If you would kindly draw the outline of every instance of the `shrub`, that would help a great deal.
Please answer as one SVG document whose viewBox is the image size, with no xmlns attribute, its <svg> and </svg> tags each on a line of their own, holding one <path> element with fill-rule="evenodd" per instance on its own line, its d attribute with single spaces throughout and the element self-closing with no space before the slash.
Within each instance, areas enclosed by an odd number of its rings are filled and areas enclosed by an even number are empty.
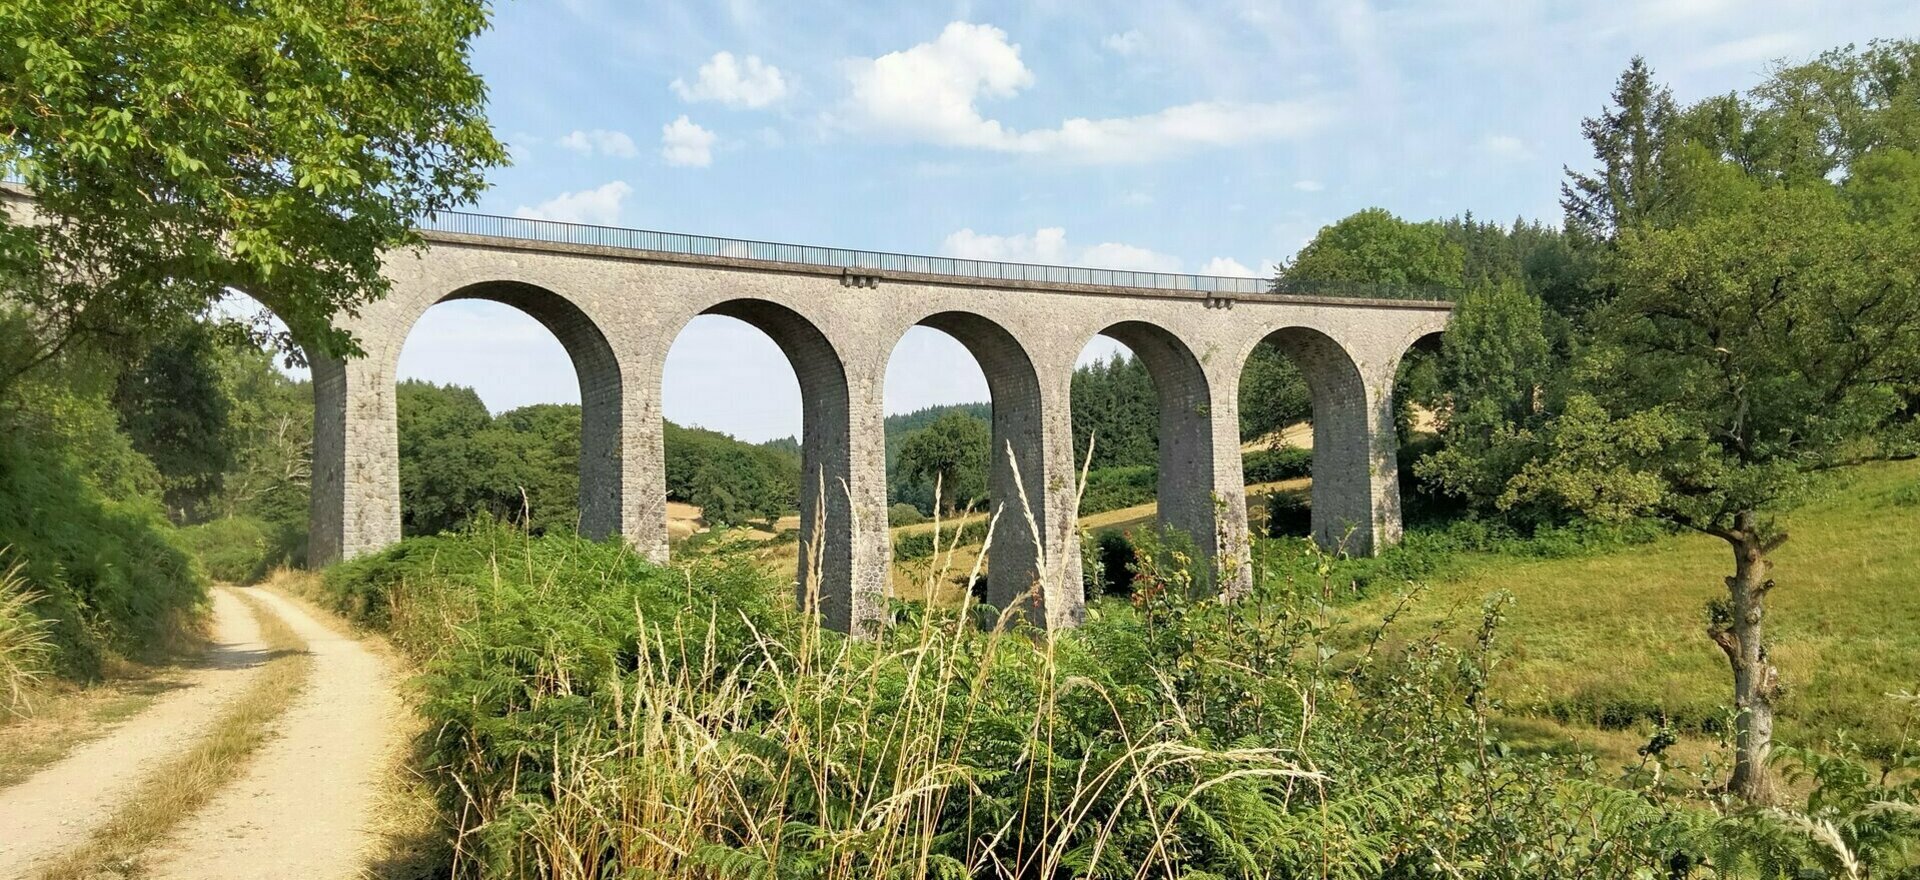
<svg viewBox="0 0 1920 880">
<path fill-rule="evenodd" d="M 896 527 L 914 525 L 927 521 L 928 517 L 912 504 L 902 502 L 891 505 L 888 510 L 888 527 Z"/>
<path fill-rule="evenodd" d="M 1083 563 L 1083 577 L 1089 597 L 1131 595 L 1135 551 L 1128 533 L 1115 529 L 1108 529 L 1082 540 L 1089 556 Z"/>
<path fill-rule="evenodd" d="M 1303 494 L 1292 492 L 1276 492 L 1268 495 L 1265 502 L 1268 521 L 1267 536 L 1273 538 L 1302 538 L 1312 536 L 1310 500 Z"/>
<path fill-rule="evenodd" d="M 198 559 L 203 570 L 216 581 L 240 584 L 258 583 L 275 568 L 300 564 L 305 551 L 301 545 L 305 530 L 282 524 L 276 524 L 245 516 L 233 516 L 179 529 L 180 542 Z"/>
<path fill-rule="evenodd" d="M 1672 528 L 1653 520 L 1638 520 L 1615 525 L 1581 520 L 1561 526 L 1542 526 L 1528 536 L 1500 520 L 1464 518 L 1407 528 L 1401 544 L 1386 548 L 1376 556 L 1322 555 L 1310 549 L 1311 542 L 1303 538 L 1311 523 L 1293 519 L 1288 524 L 1300 537 L 1275 536 L 1253 542 L 1254 576 L 1280 582 L 1300 583 L 1324 579 L 1334 587 L 1331 598 L 1350 600 L 1372 595 L 1382 589 L 1396 589 L 1414 582 L 1433 580 L 1458 570 L 1474 553 L 1524 558 L 1574 558 L 1647 543 L 1672 532 Z M 1284 516 L 1310 516 L 1309 510 Z M 1269 512 L 1269 531 L 1276 514 Z M 1271 496 L 1270 505 L 1282 496 Z"/>
<path fill-rule="evenodd" d="M 1288 480 L 1312 476 L 1312 450 L 1288 446 L 1282 448 L 1261 450 L 1243 456 L 1244 481 L 1250 485 Z"/>
<path fill-rule="evenodd" d="M 1121 509 L 1155 501 L 1157 496 L 1157 467 L 1151 465 L 1100 468 L 1088 472 L 1084 494 L 1081 499 L 1080 511 L 1083 515 Z"/>
<path fill-rule="evenodd" d="M 791 611 L 786 589 L 749 564 L 715 561 L 678 571 L 649 566 L 620 545 L 482 529 L 414 540 L 328 573 L 333 601 L 389 632 L 421 664 L 426 768 L 457 844 L 455 877 L 1108 877 L 1747 876 L 1764 857 L 1768 876 L 1798 876 L 1832 854 L 1788 824 L 1796 815 L 1699 810 L 1647 771 L 1615 790 L 1571 758 L 1509 751 L 1488 726 L 1486 686 L 1497 665 L 1500 601 L 1490 603 L 1467 639 L 1432 631 L 1392 636 L 1356 655 L 1327 642 L 1319 605 L 1265 584 L 1231 605 L 1192 596 L 1191 545 L 1144 538 L 1131 602 L 1096 601 L 1083 628 L 1040 640 L 1018 626 L 973 628 L 968 611 L 900 604 L 896 624 L 870 641 L 847 641 Z M 1845 811 L 1848 851 L 1896 871 L 1911 844 L 1911 822 L 1886 804 L 1913 804 L 1913 786 L 1822 763 L 1821 802 Z"/>
<path fill-rule="evenodd" d="M 943 524 L 937 540 L 933 530 L 929 529 L 916 531 L 896 537 L 893 542 L 893 559 L 900 561 L 908 561 L 930 557 L 954 544 L 957 530 Z M 987 534 L 987 521 L 978 520 L 957 528 L 958 546 L 968 546 L 982 542 Z"/>
<path fill-rule="evenodd" d="M 97 677 L 107 656 L 141 657 L 169 647 L 190 627 L 190 617 L 205 598 L 205 583 L 189 556 L 175 542 L 175 531 L 166 521 L 154 500 L 114 500 L 103 495 L 62 445 L 37 441 L 32 431 L 13 431 L 0 436 L 0 547 L 11 547 L 19 580 L 38 597 L 30 607 L 48 623 L 47 633 L 53 645 L 53 668 L 61 675 L 84 679 Z"/>
</svg>

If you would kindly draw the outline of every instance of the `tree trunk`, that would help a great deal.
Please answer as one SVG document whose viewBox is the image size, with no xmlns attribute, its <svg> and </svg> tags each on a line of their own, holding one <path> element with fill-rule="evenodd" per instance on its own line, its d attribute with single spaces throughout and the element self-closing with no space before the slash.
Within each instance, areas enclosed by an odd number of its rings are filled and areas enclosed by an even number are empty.
<svg viewBox="0 0 1920 880">
<path fill-rule="evenodd" d="M 1770 661 L 1764 639 L 1765 598 L 1775 584 L 1768 576 L 1771 565 L 1766 555 L 1786 539 L 1784 534 L 1770 538 L 1756 533 L 1753 514 L 1744 512 L 1736 516 L 1736 528 L 1722 535 L 1733 547 L 1736 573 L 1726 579 L 1729 601 L 1723 612 L 1716 610 L 1708 633 L 1727 655 L 1734 677 L 1734 704 L 1738 714 L 1735 723 L 1735 766 L 1728 786 L 1731 791 L 1752 803 L 1765 804 L 1774 801 L 1773 780 L 1767 765 L 1771 749 L 1774 718 L 1774 700 L 1778 693 L 1778 670 Z"/>
</svg>

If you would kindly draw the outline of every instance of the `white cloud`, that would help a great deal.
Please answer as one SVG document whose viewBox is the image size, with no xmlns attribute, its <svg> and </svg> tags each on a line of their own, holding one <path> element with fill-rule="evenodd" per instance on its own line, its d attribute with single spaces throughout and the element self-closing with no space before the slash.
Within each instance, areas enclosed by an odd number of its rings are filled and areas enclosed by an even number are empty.
<svg viewBox="0 0 1920 880">
<path fill-rule="evenodd" d="M 1091 267 L 1160 272 L 1177 272 L 1182 269 L 1179 258 L 1136 246 L 1110 242 L 1096 245 L 1085 250 L 1079 262 Z"/>
<path fill-rule="evenodd" d="M 616 180 L 593 189 L 566 193 L 532 207 L 521 206 L 514 213 L 520 217 L 602 225 L 612 225 L 619 222 L 623 200 L 633 191 L 627 183 Z"/>
<path fill-rule="evenodd" d="M 1760 64 L 1790 55 L 1803 44 L 1799 37 L 1789 33 L 1770 33 L 1717 44 L 1689 53 L 1680 66 L 1683 70 L 1703 70 L 1745 64 Z"/>
<path fill-rule="evenodd" d="M 532 145 L 539 143 L 540 139 L 528 133 L 521 131 L 515 131 L 508 135 L 504 142 L 509 154 L 510 159 L 515 165 L 523 164 L 531 160 L 534 155 Z"/>
<path fill-rule="evenodd" d="M 661 155 L 668 164 L 676 166 L 709 167 L 712 161 L 712 147 L 717 137 L 710 131 L 692 122 L 685 114 L 673 121 L 663 126 Z"/>
<path fill-rule="evenodd" d="M 948 235 L 942 246 L 942 254 L 959 258 L 1016 262 L 1059 263 L 1066 260 L 1065 229 L 1060 227 L 1041 228 L 1032 234 L 1023 233 L 1007 236 L 977 234 L 969 227 Z"/>
<path fill-rule="evenodd" d="M 1482 139 L 1481 146 L 1485 151 L 1498 157 L 1510 159 L 1524 159 L 1532 157 L 1533 152 L 1523 140 L 1515 136 L 1504 134 L 1489 134 Z"/>
<path fill-rule="evenodd" d="M 594 153 L 621 158 L 632 158 L 638 155 L 638 150 L 632 138 L 624 132 L 601 129 L 595 129 L 590 131 L 576 130 L 555 141 L 557 145 L 583 155 L 590 155 Z"/>
<path fill-rule="evenodd" d="M 1124 194 L 1117 200 L 1120 204 L 1132 207 L 1140 207 L 1149 206 L 1155 203 L 1155 197 L 1147 192 L 1135 190 Z"/>
<path fill-rule="evenodd" d="M 1054 128 L 1017 131 L 981 114 L 979 100 L 1012 97 L 1035 81 L 1020 57 L 1020 46 L 1008 43 L 1006 33 L 992 26 L 953 22 L 932 42 L 849 65 L 851 89 L 845 122 L 857 129 L 891 137 L 955 147 L 1052 157 L 1071 162 L 1098 163 L 1144 162 L 1205 148 L 1234 146 L 1296 138 L 1323 125 L 1329 112 L 1310 102 L 1249 103 L 1222 101 L 1195 102 L 1133 117 L 1099 119 L 1071 118 Z"/>
<path fill-rule="evenodd" d="M 1197 274 L 1208 275 L 1244 277 L 1257 277 L 1255 272 L 1232 258 L 1224 257 L 1214 257 L 1200 268 Z"/>
<path fill-rule="evenodd" d="M 714 54 L 709 61 L 700 67 L 695 81 L 691 86 L 678 77 L 669 85 L 682 100 L 689 102 L 715 101 L 734 107 L 762 108 L 780 100 L 789 92 L 786 78 L 777 67 L 763 62 L 758 56 L 748 54 L 742 62 L 729 52 L 723 51 Z"/>
<path fill-rule="evenodd" d="M 1019 58 L 1019 47 L 1007 44 L 1005 33 L 992 27 L 955 21 L 946 27 L 937 41 L 851 64 L 852 107 L 866 125 L 914 138 L 958 146 L 993 147 L 1011 136 L 997 122 L 983 119 L 975 103 L 979 97 L 1007 98 L 1033 83 L 1033 75 Z"/>
<path fill-rule="evenodd" d="M 1179 272 L 1182 265 L 1177 257 L 1122 243 L 1107 242 L 1084 248 L 1073 247 L 1068 242 L 1064 227 L 1045 227 L 1032 232 L 1009 235 L 980 234 L 967 227 L 947 236 L 940 251 L 945 255 L 968 259 L 1072 265 L 1139 271 Z"/>
<path fill-rule="evenodd" d="M 1103 45 L 1112 52 L 1124 56 L 1130 56 L 1138 52 L 1144 47 L 1145 39 L 1143 34 L 1137 30 L 1131 29 L 1123 33 L 1112 34 L 1105 38 Z"/>
<path fill-rule="evenodd" d="M 1299 191 L 1306 192 L 1322 192 L 1325 188 L 1324 184 L 1319 181 L 1311 179 L 1303 179 L 1293 183 L 1293 188 Z"/>
</svg>

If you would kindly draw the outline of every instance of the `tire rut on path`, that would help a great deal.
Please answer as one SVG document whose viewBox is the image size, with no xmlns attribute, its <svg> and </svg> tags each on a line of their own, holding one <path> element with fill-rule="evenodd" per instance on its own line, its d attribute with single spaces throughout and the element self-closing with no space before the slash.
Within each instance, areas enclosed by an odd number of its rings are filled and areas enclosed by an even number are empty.
<svg viewBox="0 0 1920 880">
<path fill-rule="evenodd" d="M 182 822 L 144 863 L 146 878 L 224 878 L 297 877 L 309 880 L 358 877 L 374 836 L 368 829 L 396 741 L 401 706 L 388 665 L 366 647 L 318 622 L 300 604 L 263 589 L 253 594 L 309 644 L 313 665 L 305 690 L 276 724 L 277 734 L 203 810 Z"/>
<path fill-rule="evenodd" d="M 213 590 L 213 642 L 203 667 L 190 673 L 185 686 L 161 697 L 144 711 L 20 783 L 0 791 L 0 878 L 25 877 L 37 864 L 87 840 L 140 783 L 148 770 L 191 748 L 224 705 L 246 689 L 268 658 L 257 623 L 246 605 L 224 588 Z"/>
</svg>

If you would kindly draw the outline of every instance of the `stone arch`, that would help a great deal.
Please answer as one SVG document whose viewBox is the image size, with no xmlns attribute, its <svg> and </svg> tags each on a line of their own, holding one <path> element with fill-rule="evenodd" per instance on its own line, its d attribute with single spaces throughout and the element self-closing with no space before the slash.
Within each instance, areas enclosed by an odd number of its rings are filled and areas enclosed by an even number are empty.
<svg viewBox="0 0 1920 880">
<path fill-rule="evenodd" d="M 625 399 L 620 363 L 605 333 L 576 301 L 548 287 L 515 279 L 492 278 L 460 284 L 448 292 L 419 295 L 419 289 L 397 288 L 389 298 L 340 323 L 356 337 L 365 355 L 348 359 L 320 356 L 310 358 L 315 398 L 314 455 L 310 517 L 310 557 L 317 565 L 376 550 L 401 538 L 397 419 L 395 385 L 399 354 L 421 316 L 434 305 L 455 300 L 486 300 L 515 308 L 545 326 L 567 352 L 581 390 L 582 427 L 580 460 L 579 529 L 582 534 L 596 539 L 624 533 L 623 428 Z"/>
<path fill-rule="evenodd" d="M 1321 330 L 1292 325 L 1272 332 L 1262 339 L 1276 344 L 1302 370 L 1310 394 L 1313 437 L 1311 513 L 1313 538 L 1322 546 L 1358 555 L 1375 553 L 1375 523 L 1379 509 L 1372 466 L 1373 432 L 1378 429 L 1364 375 L 1345 346 Z M 1384 430 L 1392 431 L 1390 419 Z"/>
<path fill-rule="evenodd" d="M 485 300 L 513 307 L 538 321 L 561 343 L 574 367 L 581 401 L 581 446 L 579 460 L 579 530 L 583 536 L 597 540 L 622 532 L 622 432 L 624 397 L 620 364 L 606 335 L 576 303 L 546 288 L 518 281 L 495 281 L 466 285 L 438 301 Z"/>
<path fill-rule="evenodd" d="M 1158 445 L 1157 504 L 1159 524 L 1185 532 L 1203 552 L 1211 554 L 1219 550 L 1219 519 L 1215 493 L 1217 474 L 1213 394 L 1204 366 L 1185 342 L 1167 329 L 1148 321 L 1128 320 L 1109 325 L 1099 333 L 1122 343 L 1143 363 L 1153 383 L 1159 408 Z"/>
<path fill-rule="evenodd" d="M 722 301 L 699 313 L 735 318 L 765 333 L 782 351 L 799 380 L 802 402 L 802 470 L 800 492 L 800 559 L 796 577 L 796 594 L 802 609 L 818 612 L 825 626 L 845 632 L 874 621 L 876 596 L 883 596 L 885 531 L 868 536 L 859 529 L 850 487 L 856 484 L 856 453 L 849 382 L 842 353 L 815 323 L 790 307 L 763 299 L 741 298 Z M 871 562 L 877 540 L 880 564 Z M 664 474 L 664 445 L 657 454 Z"/>
<path fill-rule="evenodd" d="M 917 323 L 951 335 L 974 356 L 986 378 L 992 404 L 992 436 L 988 489 L 991 508 L 1001 516 L 993 536 L 987 579 L 988 602 L 1004 610 L 1021 604 L 1033 619 L 1051 626 L 1073 625 L 1081 615 L 1080 603 L 1062 594 L 1082 595 L 1078 555 L 1070 534 L 1052 534 L 1070 530 L 1075 513 L 1071 508 L 1072 493 L 1055 479 L 1072 462 L 1055 460 L 1063 453 L 1070 459 L 1071 436 L 1063 401 L 1050 404 L 1028 349 L 1003 325 L 974 312 L 948 311 L 929 315 Z M 1037 607 L 1031 597 L 1044 561 L 1051 563 L 1049 581 L 1054 595 L 1041 596 Z M 1029 511 L 1043 534 L 1037 541 L 1025 517 Z M 1047 556 L 1048 543 L 1055 543 L 1056 556 Z"/>
</svg>

